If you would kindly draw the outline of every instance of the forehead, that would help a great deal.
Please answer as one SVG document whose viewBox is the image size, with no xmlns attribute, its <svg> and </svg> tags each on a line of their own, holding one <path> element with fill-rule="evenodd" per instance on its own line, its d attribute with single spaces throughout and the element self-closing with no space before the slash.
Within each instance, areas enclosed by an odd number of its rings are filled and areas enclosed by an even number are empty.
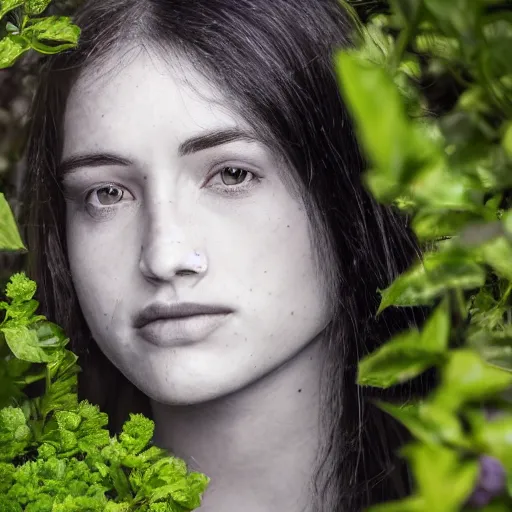
<svg viewBox="0 0 512 512">
<path fill-rule="evenodd" d="M 117 147 L 125 145 L 128 153 L 135 140 L 159 141 L 165 135 L 179 143 L 183 139 L 203 131 L 230 128 L 250 129 L 249 124 L 232 109 L 220 90 L 195 69 L 190 61 L 176 54 L 169 54 L 164 60 L 156 55 L 136 48 L 122 55 L 113 55 L 106 61 L 85 71 L 78 79 L 69 94 L 64 117 L 64 153 L 72 149 L 88 150 L 113 144 Z"/>
</svg>

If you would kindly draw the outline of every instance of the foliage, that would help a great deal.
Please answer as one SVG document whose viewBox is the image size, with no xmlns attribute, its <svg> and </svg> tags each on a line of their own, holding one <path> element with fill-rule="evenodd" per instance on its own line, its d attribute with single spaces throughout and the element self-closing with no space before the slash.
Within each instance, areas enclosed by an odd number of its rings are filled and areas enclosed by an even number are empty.
<svg viewBox="0 0 512 512">
<path fill-rule="evenodd" d="M 0 329 L 0 510 L 52 511 L 150 511 L 183 512 L 200 507 L 201 498 L 209 479 L 201 474 L 187 471 L 185 463 L 152 444 L 154 422 L 140 414 L 131 414 L 120 435 L 111 438 L 107 429 L 108 416 L 86 400 L 78 402 L 76 390 L 78 373 L 77 356 L 65 348 L 69 341 L 60 327 L 36 313 L 39 303 L 33 299 L 37 285 L 21 272 L 12 276 L 6 290 L 7 302 L 0 302 L 0 309 L 5 313 Z M 44 383 L 44 393 L 31 398 L 24 391 L 38 382 Z"/>
<path fill-rule="evenodd" d="M 373 506 L 372 512 L 451 512 L 473 508 L 496 512 L 512 509 L 512 320 L 511 295 L 512 287 L 512 61 L 509 54 L 512 47 L 512 12 L 509 2 L 502 0 L 391 0 L 382 8 L 367 14 L 355 48 L 338 54 L 335 62 L 340 84 L 368 163 L 364 181 L 376 200 L 399 209 L 410 217 L 412 229 L 424 247 L 423 258 L 381 292 L 380 312 L 389 307 L 431 306 L 433 312 L 421 330 L 414 328 L 399 334 L 359 362 L 358 384 L 386 388 L 416 377 L 430 367 L 436 370 L 439 384 L 424 400 L 405 404 L 378 404 L 410 430 L 415 440 L 402 449 L 416 481 L 414 494 L 404 500 Z M 439 109 L 429 96 L 428 86 L 438 81 L 451 84 L 451 101 Z M 368 2 L 353 2 L 358 9 Z"/>
<path fill-rule="evenodd" d="M 4 193 L 15 213 L 19 213 L 20 205 L 19 196 L 26 168 L 26 164 L 23 156 L 27 139 L 27 130 L 28 110 L 37 83 L 41 58 L 43 54 L 36 51 L 27 51 L 12 66 L 0 70 L 0 192 Z M 0 253 L 0 288 L 4 287 L 12 273 L 24 268 L 28 256 L 22 252 L 12 252 L 6 253 Z M 54 0 L 41 15 L 52 16 L 59 19 L 64 16 L 73 14 L 83 0 Z M 6 14 L 0 26 L 0 40 L 8 35 L 7 24 L 16 26 L 23 17 L 23 5 Z"/>
<path fill-rule="evenodd" d="M 69 341 L 60 327 L 36 313 L 39 303 L 34 299 L 36 284 L 20 272 L 11 276 L 5 292 L 8 301 L 0 301 L 3 319 L 0 323 L 0 510 L 7 512 L 27 511 L 32 512 L 127 512 L 136 510 L 151 512 L 184 512 L 198 508 L 209 480 L 205 475 L 187 471 L 186 463 L 152 444 L 154 422 L 140 414 L 131 414 L 119 435 L 111 438 L 107 428 L 108 416 L 86 400 L 78 402 L 77 389 L 78 357 L 65 348 Z M 5 0 L 0 3 L 0 20 L 7 15 L 14 16 L 6 24 L 6 33 L 0 41 L 0 68 L 10 66 L 28 50 L 33 49 L 41 53 L 52 54 L 77 46 L 80 30 L 65 16 L 39 17 L 48 7 L 50 0 Z M 25 247 L 19 235 L 13 215 L 4 195 L 0 192 L 0 251 L 24 251 Z M 35 396 L 27 391 L 41 383 L 45 385 L 43 393 Z"/>
</svg>

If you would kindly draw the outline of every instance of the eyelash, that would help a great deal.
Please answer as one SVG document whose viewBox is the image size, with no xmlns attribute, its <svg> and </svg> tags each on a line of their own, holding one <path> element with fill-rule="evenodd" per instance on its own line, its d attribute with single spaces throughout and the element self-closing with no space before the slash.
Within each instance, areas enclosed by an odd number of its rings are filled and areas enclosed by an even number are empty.
<svg viewBox="0 0 512 512">
<path fill-rule="evenodd" d="M 220 175 L 226 169 L 231 168 L 241 170 L 252 177 L 249 181 L 245 181 L 238 185 L 229 185 L 223 184 L 218 187 L 212 187 L 221 193 L 233 197 L 240 196 L 247 192 L 260 182 L 262 178 L 253 172 L 240 167 L 227 165 L 217 170 L 207 179 L 205 184 L 210 183 L 215 177 Z M 106 182 L 90 189 L 85 192 L 84 202 L 88 205 L 97 210 L 110 210 L 120 203 L 115 203 L 111 205 L 93 205 L 89 199 L 93 193 L 108 187 L 113 187 L 119 189 L 123 192 L 123 195 L 120 201 L 122 201 L 124 195 L 124 192 L 129 191 L 123 186 L 114 182 Z"/>
<path fill-rule="evenodd" d="M 239 167 L 235 165 L 226 165 L 212 173 L 211 177 L 207 178 L 206 184 L 210 183 L 215 177 L 220 175 L 223 171 L 230 168 L 240 170 L 241 170 L 252 177 L 249 181 L 245 181 L 241 184 L 237 185 L 229 185 L 223 184 L 218 188 L 221 193 L 230 196 L 240 196 L 252 189 L 256 185 L 260 182 L 262 178 L 257 174 L 242 167 Z"/>
</svg>

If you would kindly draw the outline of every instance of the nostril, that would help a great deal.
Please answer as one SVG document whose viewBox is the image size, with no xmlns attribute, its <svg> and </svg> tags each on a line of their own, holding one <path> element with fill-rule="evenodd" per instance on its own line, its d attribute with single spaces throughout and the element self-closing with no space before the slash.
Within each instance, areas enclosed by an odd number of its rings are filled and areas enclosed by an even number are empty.
<svg viewBox="0 0 512 512">
<path fill-rule="evenodd" d="M 185 276 L 197 274 L 197 272 L 192 270 L 178 270 L 176 273 L 176 275 L 181 276 Z"/>
</svg>

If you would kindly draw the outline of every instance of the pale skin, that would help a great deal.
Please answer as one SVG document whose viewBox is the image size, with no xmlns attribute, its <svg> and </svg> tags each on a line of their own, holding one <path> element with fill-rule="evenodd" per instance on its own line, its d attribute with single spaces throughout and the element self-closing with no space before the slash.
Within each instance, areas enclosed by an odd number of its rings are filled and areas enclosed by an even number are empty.
<svg viewBox="0 0 512 512">
<path fill-rule="evenodd" d="M 214 85 L 176 55 L 175 66 L 138 50 L 105 79 L 97 79 L 104 71 L 89 71 L 72 90 L 65 113 L 63 161 L 86 155 L 96 155 L 94 160 L 74 161 L 63 181 L 66 201 L 68 255 L 79 302 L 94 339 L 114 364 L 150 398 L 156 426 L 155 442 L 185 460 L 191 468 L 205 473 L 212 479 L 200 511 L 209 512 L 309 511 L 310 484 L 321 439 L 319 420 L 319 385 L 322 369 L 321 335 L 330 319 L 330 309 L 316 260 L 308 219 L 301 198 L 288 186 L 293 171 L 257 137 L 248 122 L 232 110 Z M 222 306 L 231 310 L 211 333 L 177 339 L 160 338 L 165 347 L 148 342 L 132 324 L 139 311 L 156 300 L 171 303 L 189 302 Z M 244 132 L 246 136 L 183 154 L 183 144 L 203 134 L 228 130 Z M 98 157 L 106 154 L 118 156 L 117 162 Z"/>
</svg>

